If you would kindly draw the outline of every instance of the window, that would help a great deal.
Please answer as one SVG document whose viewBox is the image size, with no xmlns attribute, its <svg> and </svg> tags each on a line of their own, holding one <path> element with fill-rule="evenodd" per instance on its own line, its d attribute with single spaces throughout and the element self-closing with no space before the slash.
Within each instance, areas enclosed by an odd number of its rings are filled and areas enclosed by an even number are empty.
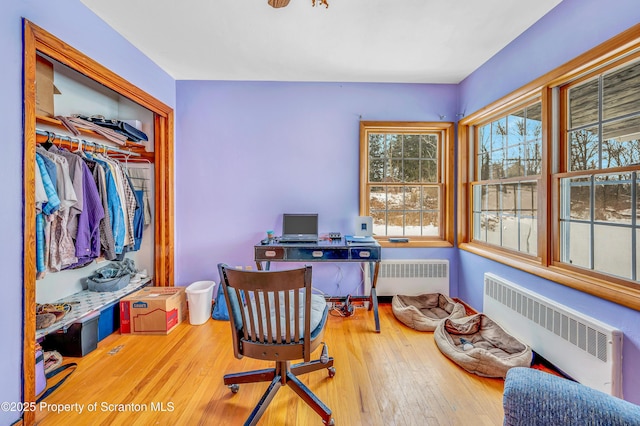
<svg viewBox="0 0 640 426">
<path fill-rule="evenodd" d="M 460 248 L 522 270 L 635 309 L 640 309 L 640 92 L 640 26 L 636 26 L 461 120 L 458 126 L 458 243 Z"/>
<path fill-rule="evenodd" d="M 541 105 L 538 101 L 475 127 L 476 153 L 475 183 L 473 185 L 473 239 L 477 241 L 516 251 L 533 256 L 537 256 L 537 190 L 541 169 L 541 148 L 542 139 L 541 116 Z"/>
<path fill-rule="evenodd" d="M 639 261 L 640 227 L 637 221 L 640 180 L 640 97 L 640 60 L 613 67 L 606 71 L 589 74 L 582 79 L 561 88 L 567 117 L 563 130 L 563 147 L 567 160 L 561 169 L 567 173 L 559 174 L 560 212 L 560 249 L 559 258 L 561 263 L 636 281 L 640 280 Z"/>
<path fill-rule="evenodd" d="M 452 152 L 453 123 L 379 122 L 361 122 L 360 141 L 361 151 L 360 214 L 373 217 L 373 234 L 385 246 L 396 246 L 388 240 L 392 237 L 408 238 L 410 246 L 453 246 L 453 207 L 452 186 L 453 179 Z"/>
</svg>

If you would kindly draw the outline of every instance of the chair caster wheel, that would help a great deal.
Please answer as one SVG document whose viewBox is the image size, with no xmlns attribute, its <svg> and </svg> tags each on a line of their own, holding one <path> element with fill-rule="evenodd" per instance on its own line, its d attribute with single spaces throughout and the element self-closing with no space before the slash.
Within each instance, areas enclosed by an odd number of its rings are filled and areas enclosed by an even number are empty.
<svg viewBox="0 0 640 426">
<path fill-rule="evenodd" d="M 330 378 L 334 377 L 336 373 L 336 371 L 335 367 L 330 367 L 326 370 L 328 370 L 328 374 Z"/>
<path fill-rule="evenodd" d="M 335 422 L 333 418 L 332 418 L 327 422 L 328 421 L 323 421 L 323 424 L 330 426 L 334 426 L 335 424 Z"/>
<path fill-rule="evenodd" d="M 230 388 L 231 392 L 235 394 L 236 393 L 239 391 L 239 385 L 237 384 L 232 384 L 227 386 Z"/>
</svg>

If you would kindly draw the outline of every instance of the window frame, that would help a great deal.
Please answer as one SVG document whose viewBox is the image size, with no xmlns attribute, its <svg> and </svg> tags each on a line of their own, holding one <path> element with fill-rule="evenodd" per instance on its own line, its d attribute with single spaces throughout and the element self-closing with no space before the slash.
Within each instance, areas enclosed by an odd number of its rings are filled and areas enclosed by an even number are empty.
<svg viewBox="0 0 640 426">
<path fill-rule="evenodd" d="M 598 166 L 594 168 L 586 168 L 582 170 L 572 170 L 570 160 L 571 142 L 568 135 L 572 128 L 569 123 L 569 93 L 571 89 L 578 87 L 582 84 L 597 80 L 601 85 L 606 74 L 633 63 L 640 64 L 640 46 L 631 54 L 612 58 L 606 65 L 596 68 L 583 74 L 578 78 L 567 82 L 557 87 L 560 97 L 559 102 L 562 115 L 559 121 L 558 138 L 559 142 L 558 151 L 559 163 L 557 172 L 551 176 L 553 188 L 560 192 L 562 179 L 581 178 L 589 179 L 589 185 L 591 196 L 596 194 L 593 189 L 605 184 L 593 182 L 598 176 L 631 174 L 631 186 L 637 185 L 640 169 L 639 165 L 629 165 L 605 167 L 603 163 L 602 148 L 604 141 L 601 134 L 598 141 Z M 557 238 L 554 242 L 554 249 L 552 261 L 555 266 L 574 272 L 596 277 L 604 276 L 622 283 L 635 283 L 640 289 L 640 278 L 636 264 L 637 245 L 632 249 L 631 258 L 632 268 L 631 272 L 632 278 L 627 279 L 611 275 L 607 275 L 594 269 L 595 258 L 593 253 L 595 242 L 590 238 L 590 266 L 576 267 L 562 260 L 562 230 L 558 229 Z M 589 226 L 593 234 L 594 227 L 611 226 L 630 229 L 632 234 L 640 228 L 632 221 L 628 224 L 613 225 L 592 216 L 587 220 L 564 219 L 568 223 L 581 223 Z M 597 127 L 601 130 L 610 123 L 621 119 L 620 117 L 608 118 L 603 118 L 603 96 L 601 88 L 598 97 L 598 112 L 595 124 L 577 126 L 578 128 L 589 127 Z M 561 220 L 561 205 L 557 206 L 556 212 L 559 229 Z M 632 114 L 637 118 L 639 114 L 637 111 Z M 637 237 L 631 235 L 632 241 Z M 558 202 L 563 202 L 559 197 Z M 637 280 L 632 280 L 635 275 Z"/>
<path fill-rule="evenodd" d="M 617 277 L 579 268 L 560 262 L 560 214 L 561 202 L 559 190 L 559 179 L 568 175 L 562 165 L 567 163 L 566 142 L 562 124 L 567 120 L 566 106 L 560 92 L 561 87 L 607 69 L 615 62 L 624 58 L 631 60 L 640 54 L 640 23 L 629 29 L 472 114 L 460 120 L 458 126 L 457 240 L 459 248 L 532 274 L 633 309 L 640 310 L 640 283 Z M 531 257 L 495 246 L 480 243 L 473 240 L 472 213 L 473 201 L 472 186 L 474 177 L 473 169 L 476 158 L 473 147 L 475 127 L 520 105 L 538 96 L 542 104 L 542 166 L 538 189 L 538 256 Z"/>
<path fill-rule="evenodd" d="M 369 199 L 367 195 L 369 186 L 381 185 L 379 182 L 369 182 L 369 167 L 368 134 L 373 133 L 414 134 L 437 134 L 440 141 L 438 156 L 439 184 L 441 189 L 440 210 L 440 236 L 407 236 L 409 242 L 395 243 L 388 240 L 394 236 L 373 236 L 384 247 L 454 247 L 454 241 L 454 163 L 454 122 L 411 122 L 389 121 L 360 121 L 360 183 L 359 210 L 361 216 L 370 216 L 370 210 Z M 417 182 L 410 185 L 422 185 L 425 183 Z"/>
<path fill-rule="evenodd" d="M 498 245 L 475 239 L 474 232 L 474 202 L 473 193 L 475 186 L 482 185 L 511 185 L 531 182 L 535 182 L 539 188 L 541 180 L 541 174 L 498 178 L 491 177 L 486 179 L 482 179 L 478 170 L 478 152 L 480 141 L 478 140 L 480 129 L 488 124 L 507 118 L 515 112 L 526 109 L 534 105 L 540 103 L 541 109 L 542 107 L 540 96 L 533 96 L 522 102 L 519 102 L 506 108 L 499 109 L 495 114 L 489 115 L 474 123 L 472 127 L 473 133 L 470 143 L 473 144 L 469 160 L 469 169 L 471 178 L 470 187 L 470 224 L 469 237 L 474 243 L 492 248 L 498 249 L 507 253 L 512 253 L 520 257 L 534 259 L 539 257 L 516 249 L 512 249 L 504 245 Z M 540 200 L 537 195 L 540 189 L 536 189 L 536 205 Z M 543 136 L 541 131 L 541 149 Z M 539 214 L 536 214 L 536 223 L 537 223 Z M 542 173 L 542 157 L 541 160 L 541 168 L 540 172 Z M 536 239 L 536 248 L 539 243 Z M 503 214 L 505 210 L 500 210 Z"/>
</svg>

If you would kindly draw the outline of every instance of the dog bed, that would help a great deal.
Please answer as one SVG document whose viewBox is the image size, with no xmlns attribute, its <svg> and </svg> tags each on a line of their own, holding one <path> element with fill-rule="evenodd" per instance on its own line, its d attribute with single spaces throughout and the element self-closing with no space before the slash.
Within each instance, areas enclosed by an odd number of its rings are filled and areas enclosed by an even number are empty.
<svg viewBox="0 0 640 426">
<path fill-rule="evenodd" d="M 499 325 L 484 314 L 478 314 L 459 319 L 446 319 L 439 324 L 434 333 L 434 340 L 443 354 L 469 372 L 486 377 L 505 377 L 508 370 L 514 367 L 530 367 L 532 359 L 532 351 L 530 347 L 522 343 L 502 329 Z"/>
<path fill-rule="evenodd" d="M 415 296 L 397 295 L 392 298 L 392 309 L 395 317 L 406 325 L 419 331 L 434 331 L 438 324 L 445 318 L 459 318 L 465 316 L 465 309 L 463 305 L 454 301 L 447 296 L 439 293 L 432 293 Z"/>
</svg>

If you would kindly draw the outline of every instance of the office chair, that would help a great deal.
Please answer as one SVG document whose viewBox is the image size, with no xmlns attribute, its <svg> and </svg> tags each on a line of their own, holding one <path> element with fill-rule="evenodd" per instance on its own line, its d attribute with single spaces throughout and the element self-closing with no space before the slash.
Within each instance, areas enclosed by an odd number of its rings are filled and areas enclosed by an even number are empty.
<svg viewBox="0 0 640 426">
<path fill-rule="evenodd" d="M 328 356 L 327 349 L 322 340 L 329 311 L 323 296 L 311 293 L 311 266 L 283 271 L 248 271 L 238 270 L 221 263 L 218 267 L 228 309 L 235 357 L 240 359 L 244 356 L 276 362 L 274 368 L 224 375 L 224 383 L 236 394 L 241 383 L 272 382 L 244 425 L 255 425 L 281 386 L 288 386 L 321 416 L 324 424 L 334 425 L 330 409 L 311 392 L 296 376 L 327 367 L 329 378 L 334 376 L 333 358 Z M 322 342 L 323 346 L 320 359 L 311 361 L 311 354 Z M 291 361 L 300 359 L 305 361 L 291 366 Z"/>
</svg>

